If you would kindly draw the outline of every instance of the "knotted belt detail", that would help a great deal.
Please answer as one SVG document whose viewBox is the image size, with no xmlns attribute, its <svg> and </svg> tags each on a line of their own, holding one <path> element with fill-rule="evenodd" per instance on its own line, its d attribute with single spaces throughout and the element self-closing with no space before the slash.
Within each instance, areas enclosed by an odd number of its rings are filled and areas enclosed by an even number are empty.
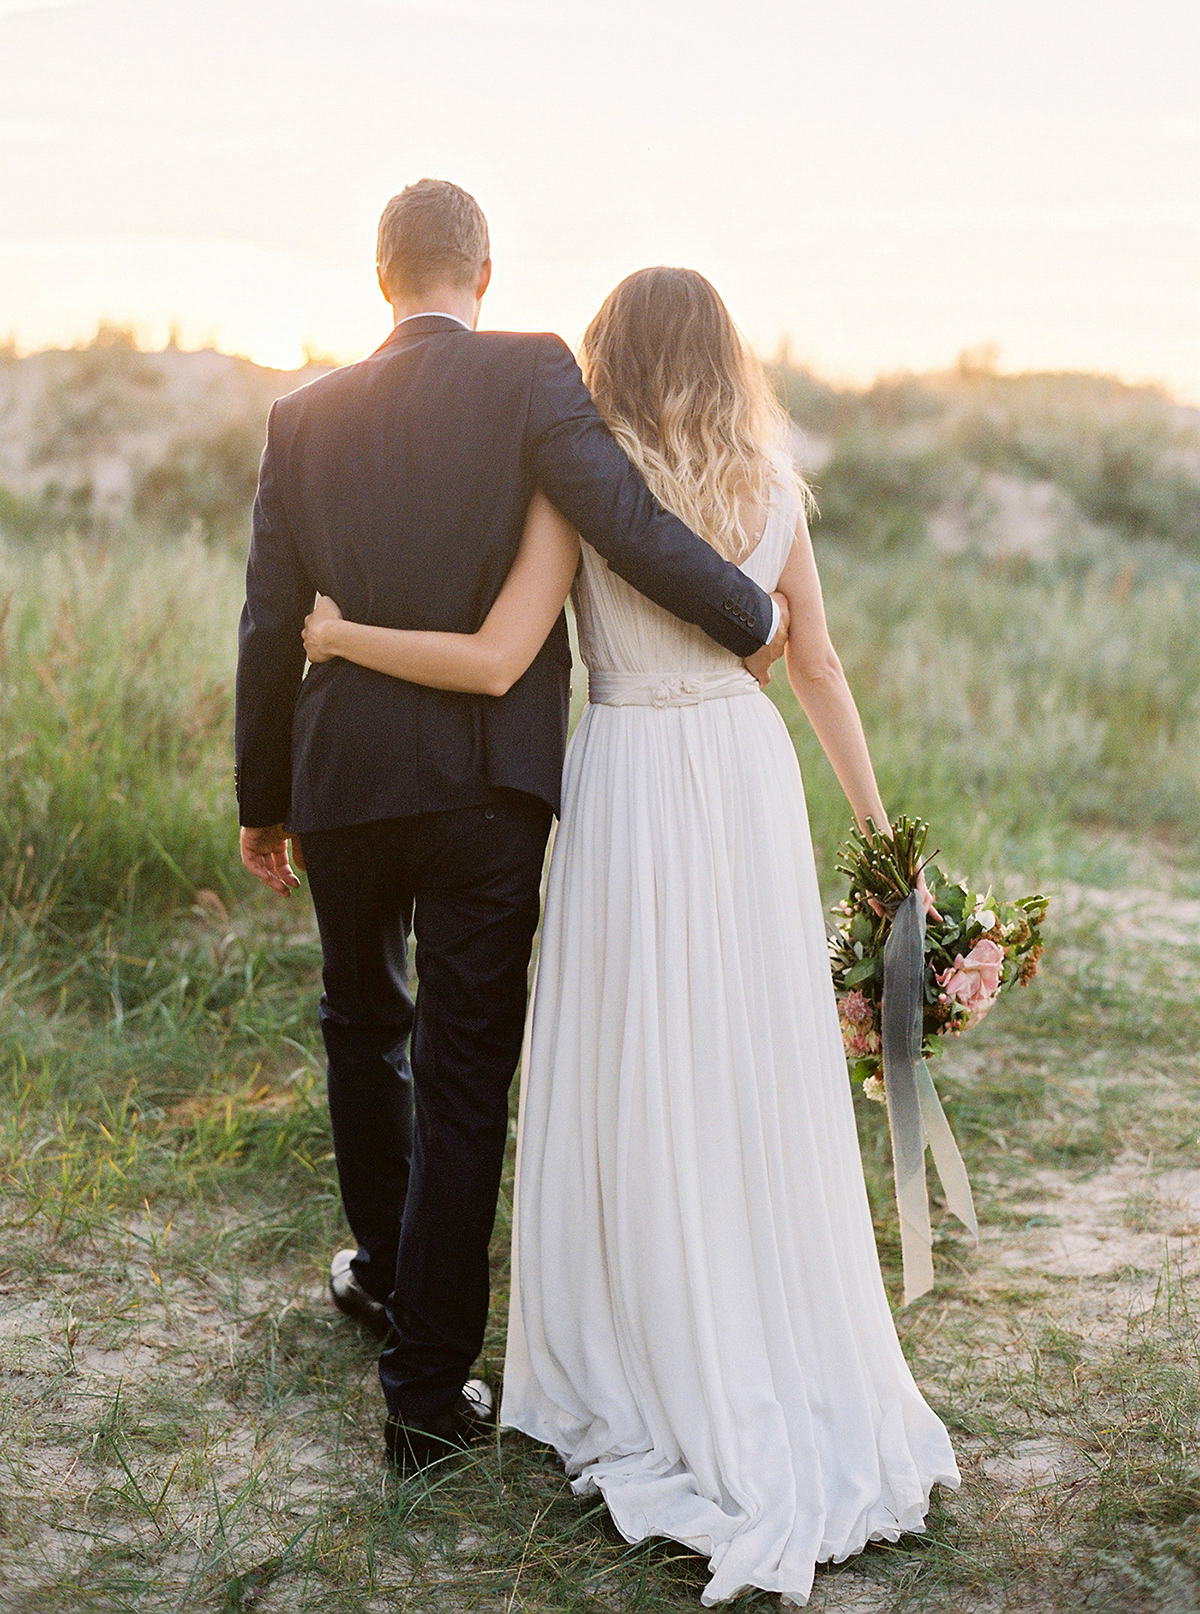
<svg viewBox="0 0 1200 1614">
<path fill-rule="evenodd" d="M 589 679 L 589 700 L 594 705 L 660 707 L 693 705 L 706 701 L 756 693 L 760 686 L 750 673 L 740 669 L 729 673 L 663 675 L 652 673 L 592 672 Z"/>
</svg>

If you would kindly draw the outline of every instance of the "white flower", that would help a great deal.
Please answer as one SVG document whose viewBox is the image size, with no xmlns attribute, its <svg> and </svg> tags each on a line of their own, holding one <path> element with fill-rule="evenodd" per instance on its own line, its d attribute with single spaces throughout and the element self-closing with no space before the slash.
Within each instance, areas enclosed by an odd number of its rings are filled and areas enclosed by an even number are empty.
<svg viewBox="0 0 1200 1614">
<path fill-rule="evenodd" d="M 882 1077 L 877 1073 L 863 1080 L 862 1089 L 864 1097 L 872 1101 L 885 1104 L 886 1100 L 885 1087 Z"/>
<path fill-rule="evenodd" d="M 995 927 L 996 921 L 996 915 L 993 910 L 986 909 L 976 910 L 974 917 L 982 926 L 985 931 L 990 931 Z"/>
</svg>

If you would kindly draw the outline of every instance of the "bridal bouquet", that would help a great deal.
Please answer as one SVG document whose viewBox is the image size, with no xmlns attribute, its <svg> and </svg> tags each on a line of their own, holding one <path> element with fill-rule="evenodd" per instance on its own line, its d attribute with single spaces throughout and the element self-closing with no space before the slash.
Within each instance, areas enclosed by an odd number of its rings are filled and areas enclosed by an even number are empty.
<svg viewBox="0 0 1200 1614">
<path fill-rule="evenodd" d="M 895 912 L 924 872 L 939 918 L 927 917 L 925 925 L 923 1019 L 921 1053 L 927 1058 L 939 1053 L 943 1037 L 956 1036 L 981 1021 L 1003 991 L 1033 979 L 1042 950 L 1041 927 L 1049 901 L 1036 894 L 1008 904 L 995 901 L 992 891 L 974 895 L 965 883 L 951 883 L 922 855 L 928 834 L 926 822 L 900 817 L 889 836 L 882 836 L 871 823 L 871 839 L 856 830 L 840 851 L 839 871 L 850 877 L 849 896 L 832 910 L 836 924 L 829 944 L 840 1022 L 852 1079 L 862 1082 L 864 1096 L 883 1102 L 881 1027 L 885 945 Z"/>
</svg>

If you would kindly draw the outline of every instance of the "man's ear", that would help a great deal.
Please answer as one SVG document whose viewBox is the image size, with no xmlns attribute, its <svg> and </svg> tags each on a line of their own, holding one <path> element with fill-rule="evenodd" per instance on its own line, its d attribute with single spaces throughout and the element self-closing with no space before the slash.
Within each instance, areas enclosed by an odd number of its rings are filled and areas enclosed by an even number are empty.
<svg viewBox="0 0 1200 1614">
<path fill-rule="evenodd" d="M 481 267 L 475 291 L 476 299 L 480 301 L 488 289 L 492 273 L 492 261 L 489 257 Z"/>
<path fill-rule="evenodd" d="M 376 268 L 377 272 L 377 282 L 380 290 L 384 298 L 390 305 L 391 301 L 391 296 L 388 288 L 385 282 L 381 265 L 377 264 Z"/>
</svg>

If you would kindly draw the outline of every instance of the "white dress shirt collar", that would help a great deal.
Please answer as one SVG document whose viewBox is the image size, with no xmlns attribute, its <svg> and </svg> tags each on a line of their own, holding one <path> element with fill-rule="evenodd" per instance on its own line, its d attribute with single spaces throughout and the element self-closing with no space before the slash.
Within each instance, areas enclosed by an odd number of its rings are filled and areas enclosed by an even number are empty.
<svg viewBox="0 0 1200 1614">
<path fill-rule="evenodd" d="M 466 330 L 470 330 L 470 326 L 458 316 L 438 310 L 431 309 L 421 311 L 396 322 L 396 329 L 412 320 L 430 317 L 439 317 L 452 320 L 460 325 Z"/>
</svg>

